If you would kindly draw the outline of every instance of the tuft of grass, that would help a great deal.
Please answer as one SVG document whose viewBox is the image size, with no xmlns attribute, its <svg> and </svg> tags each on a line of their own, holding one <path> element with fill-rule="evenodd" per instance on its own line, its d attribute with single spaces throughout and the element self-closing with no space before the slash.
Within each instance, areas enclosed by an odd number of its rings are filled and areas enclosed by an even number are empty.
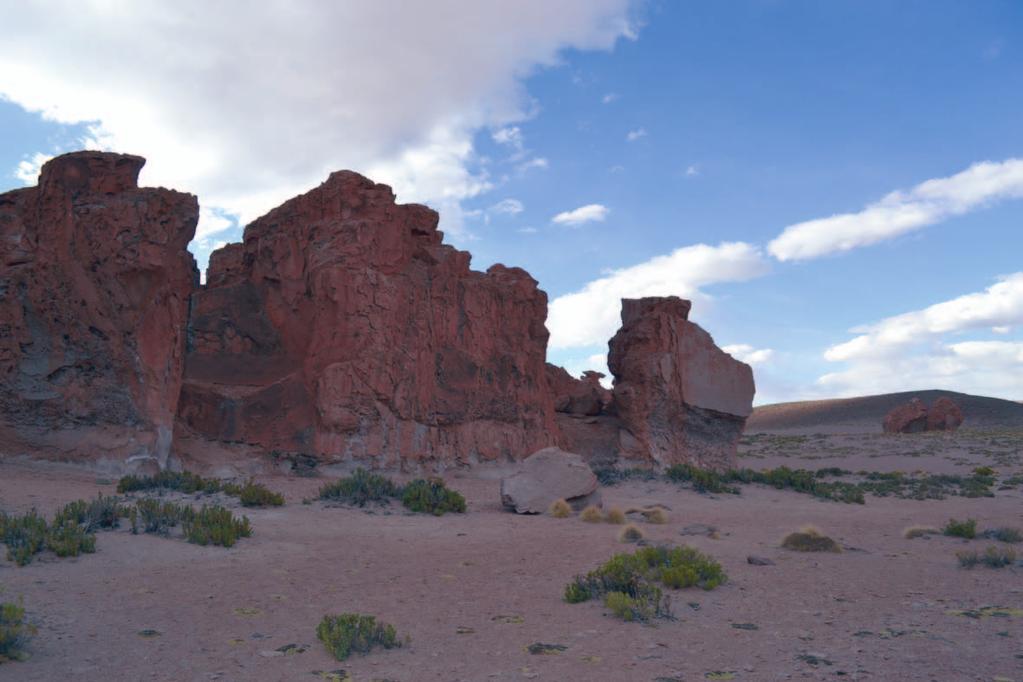
<svg viewBox="0 0 1023 682">
<path fill-rule="evenodd" d="M 941 534 L 942 530 L 928 526 L 912 526 L 905 529 L 902 536 L 906 539 L 912 539 L 934 535 Z"/>
<path fill-rule="evenodd" d="M 139 499 L 134 508 L 134 513 L 130 513 L 132 533 L 137 534 L 141 525 L 142 532 L 164 535 L 168 535 L 171 528 L 175 527 L 186 518 L 193 515 L 194 511 L 191 507 L 172 502 L 162 502 L 157 499 Z"/>
<path fill-rule="evenodd" d="M 358 468 L 350 476 L 322 486 L 319 492 L 319 499 L 337 502 L 345 504 L 363 507 L 370 503 L 385 505 L 400 495 L 401 488 L 391 480 L 383 476 L 372 473 L 362 468 Z"/>
<path fill-rule="evenodd" d="M 640 549 L 633 553 L 616 554 L 607 562 L 584 576 L 579 575 L 565 587 L 564 600 L 569 603 L 578 603 L 602 597 L 606 606 L 616 615 L 626 620 L 645 621 L 655 617 L 670 617 L 670 605 L 659 585 L 672 589 L 695 587 L 711 590 L 727 581 L 727 577 L 719 563 L 689 546 L 673 547 L 649 547 Z"/>
<path fill-rule="evenodd" d="M 339 661 L 345 660 L 353 653 L 367 653 L 377 646 L 388 649 L 402 646 L 394 627 L 388 624 L 376 621 L 376 617 L 355 613 L 345 613 L 334 616 L 326 615 L 316 629 L 318 639 L 323 642 L 330 653 Z"/>
<path fill-rule="evenodd" d="M 600 523 L 603 519 L 603 515 L 600 509 L 594 505 L 589 505 L 580 512 L 580 519 L 588 523 Z"/>
<path fill-rule="evenodd" d="M 401 493 L 402 502 L 405 507 L 414 512 L 421 513 L 428 513 L 439 516 L 449 512 L 456 513 L 464 513 L 466 509 L 466 501 L 460 493 L 446 488 L 444 481 L 438 478 L 414 480 L 404 487 Z"/>
<path fill-rule="evenodd" d="M 642 510 L 641 513 L 647 522 L 654 524 L 664 524 L 668 523 L 669 519 L 667 512 L 663 508 L 657 507 L 653 507 L 653 508 Z"/>
<path fill-rule="evenodd" d="M 604 517 L 604 521 L 611 524 L 619 525 L 624 523 L 626 519 L 625 513 L 619 507 L 611 507 L 606 513 Z"/>
<path fill-rule="evenodd" d="M 995 546 L 989 546 L 983 553 L 973 550 L 956 552 L 956 556 L 961 567 L 968 568 L 972 568 L 978 565 L 984 565 L 991 568 L 1000 568 L 1014 564 L 1017 556 L 1014 550 L 1006 548 L 1002 548 Z"/>
<path fill-rule="evenodd" d="M 981 534 L 984 538 L 1012 544 L 1016 544 L 1023 541 L 1023 536 L 1019 529 L 1011 527 L 998 527 L 986 530 Z"/>
<path fill-rule="evenodd" d="M 46 540 L 46 547 L 51 550 L 60 558 L 75 557 L 85 553 L 94 553 L 96 546 L 95 536 L 87 531 L 84 526 L 69 520 L 57 525 L 51 526 L 47 533 Z"/>
<path fill-rule="evenodd" d="M 555 518 L 566 518 L 572 515 L 572 508 L 563 498 L 552 502 L 548 509 L 548 514 Z"/>
<path fill-rule="evenodd" d="M 988 466 L 981 466 L 973 469 L 973 474 L 977 476 L 981 476 L 988 477 L 994 476 L 996 472 L 992 467 Z"/>
<path fill-rule="evenodd" d="M 23 660 L 26 656 L 24 648 L 27 643 L 36 633 L 36 628 L 27 622 L 24 609 L 21 603 L 5 602 L 0 604 L 0 663 L 4 660 Z"/>
<path fill-rule="evenodd" d="M 621 530 L 618 535 L 618 540 L 621 542 L 637 542 L 644 539 L 644 534 L 640 528 L 634 524 L 626 524 Z"/>
<path fill-rule="evenodd" d="M 45 519 L 34 510 L 20 516 L 0 513 L 0 538 L 7 547 L 7 558 L 13 561 L 19 566 L 24 566 L 31 562 L 34 555 L 45 549 L 48 531 L 48 525 Z"/>
<path fill-rule="evenodd" d="M 204 546 L 211 544 L 228 548 L 233 546 L 238 539 L 251 536 L 251 529 L 248 518 L 244 516 L 240 519 L 236 518 L 230 510 L 218 505 L 208 506 L 204 505 L 199 511 L 186 514 L 181 521 L 186 541 Z"/>
<path fill-rule="evenodd" d="M 942 532 L 945 536 L 958 537 L 969 539 L 975 538 L 977 533 L 977 522 L 973 519 L 968 519 L 964 521 L 959 521 L 953 518 L 947 523 Z"/>
<path fill-rule="evenodd" d="M 783 540 L 781 546 L 789 550 L 805 552 L 824 552 L 841 553 L 841 547 L 831 538 L 823 534 L 816 528 L 808 525 L 795 532 L 788 534 Z"/>
</svg>

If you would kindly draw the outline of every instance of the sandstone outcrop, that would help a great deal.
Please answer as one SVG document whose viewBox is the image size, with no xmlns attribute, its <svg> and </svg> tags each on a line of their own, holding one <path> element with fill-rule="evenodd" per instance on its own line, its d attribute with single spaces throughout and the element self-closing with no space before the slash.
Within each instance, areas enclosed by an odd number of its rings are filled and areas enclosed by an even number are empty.
<svg viewBox="0 0 1023 682">
<path fill-rule="evenodd" d="M 484 461 L 516 461 L 547 446 L 559 446 L 596 465 L 667 465 L 684 462 L 707 466 L 729 465 L 754 393 L 751 370 L 718 349 L 708 334 L 687 320 L 690 303 L 674 297 L 623 301 L 623 325 L 610 344 L 614 390 L 604 388 L 596 371 L 577 378 L 545 362 L 547 297 L 525 270 L 495 264 L 485 272 L 471 271 L 469 254 L 442 243 L 437 213 L 421 205 L 396 205 L 391 189 L 345 170 L 248 225 L 242 241 L 212 253 L 205 286 L 199 286 L 194 261 L 186 249 L 199 219 L 196 197 L 164 189 L 138 188 L 141 157 L 82 151 L 56 158 L 43 167 L 38 187 L 0 194 L 0 455 L 25 454 L 161 469 L 179 463 L 203 469 L 259 470 L 260 462 L 359 462 L 373 466 L 435 469 Z M 942 423 L 954 422 L 954 412 L 945 411 Z"/>
<path fill-rule="evenodd" d="M 501 480 L 501 498 L 503 506 L 522 514 L 536 514 L 545 512 L 555 501 L 565 499 L 576 511 L 591 504 L 600 505 L 600 495 L 597 491 L 598 483 L 596 476 L 583 458 L 576 454 L 567 452 L 555 447 L 548 447 L 534 453 L 525 459 L 516 473 Z"/>
<path fill-rule="evenodd" d="M 623 457 L 648 459 L 661 466 L 689 463 L 707 467 L 734 466 L 737 444 L 746 419 L 752 412 L 752 401 L 755 390 L 751 368 L 718 348 L 709 334 L 687 319 L 692 303 L 674 296 L 622 300 L 622 326 L 609 343 L 608 365 L 615 379 L 613 406 L 625 433 L 621 434 L 619 448 Z"/>
<path fill-rule="evenodd" d="M 495 265 L 485 273 L 469 269 L 470 254 L 443 244 L 436 212 L 421 205 L 396 205 L 390 188 L 351 172 L 337 172 L 317 188 L 278 207 L 246 228 L 243 243 L 228 246 L 212 254 L 207 285 L 193 297 L 184 385 L 179 410 L 179 432 L 183 438 L 255 445 L 264 450 L 312 454 L 325 461 L 368 460 L 379 465 L 466 464 L 478 461 L 516 459 L 558 441 L 551 399 L 545 378 L 547 296 L 524 270 Z"/>
<path fill-rule="evenodd" d="M 83 151 L 59 157 L 43 165 L 38 186 L 0 194 L 0 452 L 10 454 L 164 466 L 167 461 L 181 380 L 189 296 L 199 280 L 194 261 L 186 249 L 195 232 L 199 206 L 194 196 L 164 189 L 137 187 L 137 177 L 145 161 L 141 157 Z"/>
<path fill-rule="evenodd" d="M 955 402 L 946 397 L 940 397 L 929 410 L 919 398 L 914 398 L 908 403 L 895 407 L 887 413 L 883 421 L 883 432 L 888 433 L 915 433 L 939 430 L 955 431 L 963 423 L 963 415 L 961 410 Z"/>
</svg>

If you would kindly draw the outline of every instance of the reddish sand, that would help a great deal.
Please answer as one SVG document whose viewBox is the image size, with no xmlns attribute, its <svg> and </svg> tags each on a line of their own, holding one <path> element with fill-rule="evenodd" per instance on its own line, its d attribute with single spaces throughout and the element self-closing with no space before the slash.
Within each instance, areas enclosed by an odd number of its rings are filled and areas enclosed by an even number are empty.
<svg viewBox="0 0 1023 682">
<path fill-rule="evenodd" d="M 961 569 L 953 554 L 964 547 L 983 549 L 994 542 L 940 537 L 905 540 L 901 531 L 913 524 L 941 526 L 951 517 L 978 519 L 980 527 L 1023 525 L 1020 489 L 1001 490 L 994 498 L 917 501 L 869 497 L 863 506 L 820 501 L 809 496 L 750 485 L 739 495 L 703 495 L 662 482 L 633 481 L 603 490 L 606 505 L 628 507 L 660 502 L 671 508 L 669 524 L 642 526 L 651 542 L 691 544 L 721 560 L 731 580 L 715 591 L 685 590 L 671 594 L 677 619 L 648 626 L 616 620 L 597 602 L 569 606 L 560 599 L 566 581 L 628 547 L 615 540 L 619 527 L 544 516 L 520 517 L 499 509 L 499 469 L 481 468 L 448 474 L 448 483 L 468 497 L 468 514 L 437 517 L 407 514 L 400 506 L 369 511 L 302 504 L 324 480 L 276 476 L 262 479 L 289 499 L 284 509 L 248 511 L 255 533 L 229 550 L 119 531 L 98 534 L 98 552 L 75 559 L 41 558 L 23 569 L 0 559 L 5 598 L 22 597 L 30 619 L 40 626 L 27 661 L 0 665 L 1 680 L 318 680 L 314 671 L 346 671 L 356 682 L 392 681 L 806 679 L 942 680 L 1023 680 L 1023 614 L 972 618 L 954 612 L 989 606 L 1023 609 L 1023 567 Z M 751 437 L 742 447 L 742 464 L 967 472 L 981 463 L 995 466 L 1003 476 L 1021 472 L 1023 431 L 995 434 L 966 431 L 955 436 Z M 115 491 L 87 472 L 67 466 L 9 461 L 0 465 L 0 508 L 10 511 L 38 508 L 49 513 L 61 502 Z M 408 647 L 335 662 L 315 638 L 315 626 L 324 614 L 356 610 L 378 616 L 412 639 Z M 783 534 L 811 522 L 846 546 L 843 554 L 799 554 L 778 547 Z M 531 655 L 525 648 L 536 641 L 568 647 L 558 655 Z M 679 535 L 691 523 L 718 527 L 719 538 Z M 747 564 L 747 554 L 771 558 L 777 565 L 760 567 Z M 280 655 L 274 650 L 290 643 L 309 647 L 302 653 Z M 148 639 L 137 634 L 147 628 L 161 633 Z"/>
</svg>

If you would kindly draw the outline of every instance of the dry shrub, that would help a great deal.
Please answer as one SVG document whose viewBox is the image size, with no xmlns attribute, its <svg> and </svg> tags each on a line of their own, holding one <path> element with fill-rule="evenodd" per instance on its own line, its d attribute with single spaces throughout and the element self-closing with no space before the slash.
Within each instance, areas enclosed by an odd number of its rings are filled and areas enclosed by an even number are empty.
<svg viewBox="0 0 1023 682">
<path fill-rule="evenodd" d="M 626 518 L 625 514 L 619 507 L 613 507 L 607 511 L 604 518 L 605 522 L 617 525 L 624 523 Z"/>
<path fill-rule="evenodd" d="M 782 547 L 793 551 L 812 552 L 827 552 L 840 553 L 841 549 L 837 542 L 822 533 L 815 526 L 808 525 L 795 532 L 791 533 L 782 540 Z"/>
<path fill-rule="evenodd" d="M 633 524 L 628 524 L 621 529 L 618 536 L 619 542 L 637 542 L 641 540 L 645 537 L 641 529 L 637 526 Z"/>
<path fill-rule="evenodd" d="M 653 507 L 655 508 L 646 509 L 641 512 L 647 522 L 654 524 L 665 524 L 669 522 L 669 517 L 666 511 L 662 508 L 658 507 Z"/>
<path fill-rule="evenodd" d="M 566 518 L 572 515 L 572 509 L 568 502 L 563 499 L 559 499 L 552 503 L 548 509 L 548 514 L 553 517 L 558 518 Z"/>
<path fill-rule="evenodd" d="M 588 523 L 597 523 L 603 520 L 603 516 L 601 511 L 596 505 L 590 505 L 583 509 L 580 515 L 581 520 Z"/>
<path fill-rule="evenodd" d="M 905 539 L 911 539 L 933 535 L 941 534 L 941 530 L 934 527 L 916 525 L 905 529 L 903 535 Z"/>
</svg>

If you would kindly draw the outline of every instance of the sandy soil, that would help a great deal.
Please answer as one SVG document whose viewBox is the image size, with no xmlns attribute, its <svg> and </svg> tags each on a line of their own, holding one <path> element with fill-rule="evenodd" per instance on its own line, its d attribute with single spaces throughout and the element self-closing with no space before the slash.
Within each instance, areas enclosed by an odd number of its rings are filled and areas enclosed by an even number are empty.
<svg viewBox="0 0 1023 682">
<path fill-rule="evenodd" d="M 39 631 L 26 662 L 0 664 L 0 680 L 312 680 L 349 675 L 354 681 L 681 680 L 1023 680 L 1023 610 L 1012 615 L 961 615 L 987 606 L 1023 609 L 1023 567 L 960 569 L 954 551 L 994 544 L 941 537 L 905 540 L 901 531 L 913 524 L 941 526 L 951 517 L 975 517 L 981 526 L 1023 526 L 1020 488 L 999 491 L 995 498 L 918 501 L 871 497 L 862 506 L 820 501 L 809 496 L 750 485 L 739 495 L 703 495 L 663 482 L 632 481 L 603 490 L 606 505 L 626 507 L 660 502 L 671 509 L 670 524 L 642 526 L 651 542 L 693 544 L 722 562 L 731 580 L 715 591 L 685 590 L 672 594 L 677 620 L 648 626 L 616 620 L 597 602 L 569 605 L 561 600 L 564 583 L 629 547 L 616 541 L 618 527 L 543 516 L 522 518 L 499 507 L 499 468 L 480 468 L 467 472 L 448 472 L 448 484 L 468 497 L 469 513 L 438 518 L 407 514 L 400 506 L 368 511 L 302 504 L 325 480 L 269 476 L 262 482 L 287 494 L 287 507 L 248 511 L 255 533 L 229 550 L 119 531 L 99 533 L 97 554 L 62 560 L 44 556 L 22 569 L 0 558 L 0 581 L 6 598 L 21 597 Z M 745 439 L 740 463 L 758 468 L 779 465 L 881 470 L 965 472 L 980 464 L 993 465 L 1004 476 L 1023 472 L 1023 431 L 942 436 L 758 436 Z M 115 492 L 112 483 L 66 465 L 0 462 L 0 510 L 23 511 L 34 506 L 47 513 L 68 500 Z M 336 662 L 315 638 L 315 626 L 324 614 L 346 611 L 375 614 L 412 639 L 407 647 Z M 812 522 L 845 546 L 843 554 L 800 554 L 779 548 L 782 535 Z M 558 655 L 531 655 L 525 647 L 537 642 L 566 646 Z M 692 523 L 718 527 L 718 538 L 679 534 Z M 747 564 L 749 554 L 772 559 L 773 567 Z M 308 649 L 284 656 L 275 650 L 291 643 Z"/>
</svg>

